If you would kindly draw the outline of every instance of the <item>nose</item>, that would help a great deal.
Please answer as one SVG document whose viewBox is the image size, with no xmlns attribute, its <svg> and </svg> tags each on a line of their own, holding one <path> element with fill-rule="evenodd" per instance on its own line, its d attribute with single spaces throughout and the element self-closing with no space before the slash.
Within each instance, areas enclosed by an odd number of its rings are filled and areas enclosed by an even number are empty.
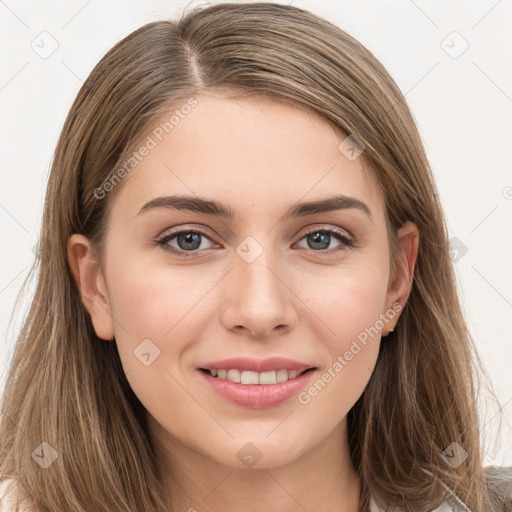
<svg viewBox="0 0 512 512">
<path fill-rule="evenodd" d="M 222 320 L 227 329 L 241 332 L 246 331 L 255 338 L 262 339 L 267 339 L 290 330 L 297 321 L 298 316 L 294 304 L 293 284 L 289 273 L 283 271 L 282 266 L 278 265 L 275 258 L 270 258 L 269 252 L 265 250 L 254 261 L 249 262 L 240 257 L 235 258 L 234 268 L 229 274 L 230 283 L 227 283 L 224 301 L 225 307 L 222 313 Z"/>
</svg>

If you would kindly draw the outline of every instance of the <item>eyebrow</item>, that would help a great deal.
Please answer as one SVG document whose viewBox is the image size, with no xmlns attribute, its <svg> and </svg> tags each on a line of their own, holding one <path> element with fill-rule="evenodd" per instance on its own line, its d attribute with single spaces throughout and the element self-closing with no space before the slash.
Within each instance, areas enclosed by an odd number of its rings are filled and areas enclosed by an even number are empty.
<svg viewBox="0 0 512 512">
<path fill-rule="evenodd" d="M 224 205 L 219 202 L 195 196 L 176 195 L 156 197 L 144 204 L 137 215 L 144 213 L 156 208 L 161 208 L 190 211 L 215 216 L 219 216 L 229 220 L 240 219 L 236 211 L 228 205 Z M 357 209 L 365 213 L 372 220 L 372 214 L 368 206 L 363 202 L 353 197 L 342 195 L 336 195 L 329 198 L 307 202 L 299 202 L 291 205 L 280 218 L 280 222 L 292 217 L 302 217 L 319 213 L 348 209 Z"/>
</svg>

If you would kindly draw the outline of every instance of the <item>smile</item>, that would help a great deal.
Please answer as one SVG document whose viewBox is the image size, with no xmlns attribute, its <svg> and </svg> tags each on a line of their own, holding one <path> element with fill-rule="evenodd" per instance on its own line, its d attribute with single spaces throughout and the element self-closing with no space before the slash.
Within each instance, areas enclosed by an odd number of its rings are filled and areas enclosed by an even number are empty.
<svg viewBox="0 0 512 512">
<path fill-rule="evenodd" d="M 285 382 L 296 378 L 299 374 L 304 373 L 296 370 L 290 370 L 282 369 L 263 372 L 247 371 L 236 369 L 231 369 L 227 370 L 223 369 L 211 369 L 203 371 L 209 371 L 210 375 L 219 379 L 241 384 L 246 385 L 270 385 Z"/>
<path fill-rule="evenodd" d="M 283 370 L 263 372 L 241 371 L 236 369 L 230 370 L 217 370 L 217 377 L 213 376 L 214 370 L 200 369 L 198 373 L 205 383 L 208 389 L 224 399 L 239 406 L 254 409 L 266 409 L 277 406 L 291 399 L 307 386 L 311 380 L 318 372 L 316 368 L 309 368 L 300 373 L 296 370 Z M 283 380 L 285 376 L 286 371 L 286 380 L 279 382 L 277 379 L 278 373 Z M 228 379 L 228 373 L 230 378 L 237 380 L 240 378 L 240 382 L 234 382 Z M 261 384 L 269 381 L 273 382 L 263 384 Z"/>
</svg>

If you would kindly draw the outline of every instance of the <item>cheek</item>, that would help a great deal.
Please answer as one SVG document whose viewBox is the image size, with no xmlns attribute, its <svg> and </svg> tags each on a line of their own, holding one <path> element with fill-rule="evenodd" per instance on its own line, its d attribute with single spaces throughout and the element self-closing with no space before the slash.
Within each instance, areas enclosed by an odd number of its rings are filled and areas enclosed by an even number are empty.
<svg viewBox="0 0 512 512">
<path fill-rule="evenodd" d="M 195 307 L 202 297 L 211 286 L 207 279 L 198 278 L 197 273 L 183 266 L 172 267 L 163 265 L 155 266 L 148 264 L 143 264 L 142 257 L 139 261 L 127 261 L 120 267 L 112 271 L 110 277 L 110 290 L 112 297 L 112 312 L 115 319 L 121 325 L 120 334 L 126 334 L 126 330 L 134 342 L 138 339 L 153 336 L 159 340 L 163 340 L 174 336 L 174 332 L 184 323 L 189 324 L 194 321 Z"/>
<path fill-rule="evenodd" d="M 364 264 L 353 264 L 338 268 L 327 274 L 320 279 L 313 279 L 309 278 L 303 282 L 303 293 L 307 298 L 306 302 L 308 306 L 318 317 L 318 321 L 324 325 L 321 332 L 329 333 L 326 337 L 332 350 L 340 351 L 362 332 L 376 324 L 379 320 L 386 297 L 388 276 L 387 269 L 379 266 Z M 383 327 L 379 321 L 376 328 L 380 331 Z"/>
<path fill-rule="evenodd" d="M 127 380 L 138 398 L 151 413 L 157 415 L 162 411 L 162 394 L 168 398 L 191 407 L 190 398 L 178 383 L 182 380 L 178 366 L 184 353 L 189 351 L 200 338 L 199 328 L 201 324 L 200 301 L 212 284 L 191 278 L 191 273 L 182 268 L 172 269 L 168 267 L 143 267 L 135 262 L 125 261 L 122 266 L 111 272 L 110 276 L 111 282 L 110 289 L 113 299 L 111 306 L 116 325 L 116 342 L 120 358 Z"/>
<path fill-rule="evenodd" d="M 126 369 L 133 364 L 133 353 L 142 342 L 149 339 L 161 350 L 161 342 L 164 333 L 170 331 L 183 314 L 182 312 L 184 301 L 182 284 L 176 281 L 170 286 L 169 277 L 164 277 L 162 272 L 151 271 L 146 267 L 144 268 L 134 260 L 127 258 L 118 266 L 111 265 L 111 270 L 109 276 L 109 292 L 111 311 L 115 323 L 116 339 L 121 358 Z"/>
<path fill-rule="evenodd" d="M 165 370 L 175 373 L 184 360 L 184 355 L 193 351 L 196 344 L 204 337 L 202 333 L 208 321 L 207 315 L 211 313 L 206 307 L 208 294 L 219 279 L 212 271 L 199 272 L 191 266 L 150 265 L 142 259 L 133 258 L 124 260 L 118 267 L 111 266 L 109 277 L 109 294 L 112 298 L 111 303 L 112 314 L 115 321 L 116 341 L 121 361 L 126 375 L 133 384 L 134 389 L 146 389 L 150 382 L 153 389 L 159 378 L 169 379 L 169 375 Z"/>
<path fill-rule="evenodd" d="M 326 333 L 320 338 L 326 351 L 323 367 L 319 370 L 314 389 L 308 391 L 304 401 L 318 396 L 317 405 L 337 404 L 336 409 L 341 415 L 346 414 L 364 390 L 371 375 L 378 355 L 380 343 L 380 335 L 384 325 L 382 321 L 383 305 L 385 301 L 388 275 L 385 268 L 354 265 L 336 270 L 336 276 L 321 281 L 324 285 L 308 292 L 308 306 L 318 315 L 318 327 L 315 331 Z"/>
</svg>

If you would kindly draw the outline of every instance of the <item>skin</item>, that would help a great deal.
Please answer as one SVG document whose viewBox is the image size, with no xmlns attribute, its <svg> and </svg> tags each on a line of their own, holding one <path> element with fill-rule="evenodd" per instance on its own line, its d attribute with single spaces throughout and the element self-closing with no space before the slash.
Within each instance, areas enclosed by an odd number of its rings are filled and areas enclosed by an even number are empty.
<svg viewBox="0 0 512 512">
<path fill-rule="evenodd" d="M 233 99 L 219 93 L 195 96 L 199 103 L 124 179 L 112 206 L 102 272 L 87 238 L 74 233 L 68 241 L 68 259 L 98 337 L 105 340 L 115 339 L 128 382 L 149 413 L 150 432 L 156 446 L 167 496 L 173 511 L 232 512 L 239 510 L 293 512 L 301 510 L 357 512 L 360 484 L 348 453 L 346 416 L 366 386 L 376 363 L 381 337 L 398 323 L 399 313 L 307 404 L 299 403 L 296 396 L 270 409 L 249 409 L 229 402 L 208 388 L 195 368 L 213 360 L 242 356 L 261 359 L 274 356 L 288 357 L 318 367 L 309 384 L 314 383 L 347 351 L 360 332 L 371 326 L 396 303 L 404 306 L 409 294 L 419 242 L 418 228 L 409 221 L 398 233 L 402 266 L 391 276 L 383 197 L 364 154 L 351 162 L 337 147 L 346 137 L 312 114 L 268 99 Z M 159 208 L 137 215 L 147 200 L 171 194 L 189 194 L 216 200 L 234 208 L 241 218 L 231 220 L 199 213 Z M 281 215 L 291 203 L 331 197 L 335 192 L 354 197 L 369 205 L 372 218 L 353 208 L 278 221 Z M 203 227 L 207 233 L 195 255 L 176 256 L 151 243 L 174 228 L 187 230 Z M 357 241 L 357 248 L 332 252 L 344 244 L 331 235 L 321 248 L 305 235 L 317 229 L 340 229 Z M 264 251 L 250 264 L 235 251 L 248 235 L 254 238 Z M 160 355 L 146 367 L 133 352 L 147 338 L 160 349 Z M 250 468 L 236 454 L 248 442 L 256 447 L 261 459 Z M 187 251 L 187 244 L 175 237 L 167 244 Z"/>
</svg>

